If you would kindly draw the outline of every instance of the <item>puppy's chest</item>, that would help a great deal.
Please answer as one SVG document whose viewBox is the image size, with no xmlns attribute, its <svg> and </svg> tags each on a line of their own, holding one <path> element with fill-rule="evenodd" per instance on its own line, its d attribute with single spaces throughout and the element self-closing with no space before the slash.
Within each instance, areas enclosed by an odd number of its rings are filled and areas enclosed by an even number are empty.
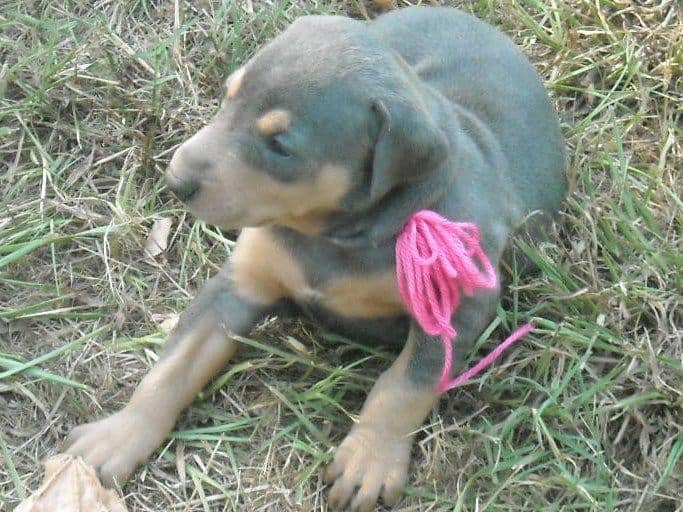
<svg viewBox="0 0 683 512">
<path fill-rule="evenodd" d="M 405 312 L 397 290 L 393 272 L 389 271 L 381 273 L 364 275 L 358 274 L 341 274 L 331 279 L 316 283 L 314 279 L 305 283 L 303 288 L 294 287 L 291 294 L 296 302 L 312 303 L 337 314 L 346 317 L 368 319 L 395 316 Z"/>
<path fill-rule="evenodd" d="M 296 244 L 297 240 L 283 239 L 267 228 L 244 229 L 232 256 L 233 278 L 240 292 L 248 297 L 263 303 L 270 303 L 282 299 L 289 299 L 302 305 L 313 304 L 343 317 L 368 319 L 394 316 L 403 314 L 405 310 L 397 289 L 393 265 L 383 264 L 381 255 L 369 258 L 363 254 L 355 255 L 341 252 L 335 248 L 310 242 Z"/>
</svg>

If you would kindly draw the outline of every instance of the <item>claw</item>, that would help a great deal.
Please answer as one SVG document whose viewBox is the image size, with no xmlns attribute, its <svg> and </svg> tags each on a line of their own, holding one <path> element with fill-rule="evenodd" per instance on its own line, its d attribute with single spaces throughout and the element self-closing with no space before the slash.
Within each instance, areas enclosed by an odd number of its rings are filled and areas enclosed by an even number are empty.
<svg viewBox="0 0 683 512">
<path fill-rule="evenodd" d="M 162 423 L 152 421 L 144 414 L 129 409 L 125 409 L 105 419 L 76 427 L 67 437 L 63 444 L 63 451 L 72 455 L 82 457 L 86 463 L 94 468 L 104 486 L 111 487 L 123 485 L 138 465 L 146 460 L 162 441 L 167 433 Z"/>
<path fill-rule="evenodd" d="M 335 510 L 342 510 L 348 505 L 352 511 L 366 512 L 372 510 L 381 495 L 386 504 L 395 504 L 400 497 L 406 481 L 411 442 L 408 436 L 387 436 L 385 432 L 379 432 L 373 428 L 357 425 L 341 444 L 333 461 L 326 470 L 326 477 L 329 482 L 333 482 L 328 501 L 331 508 Z"/>
</svg>

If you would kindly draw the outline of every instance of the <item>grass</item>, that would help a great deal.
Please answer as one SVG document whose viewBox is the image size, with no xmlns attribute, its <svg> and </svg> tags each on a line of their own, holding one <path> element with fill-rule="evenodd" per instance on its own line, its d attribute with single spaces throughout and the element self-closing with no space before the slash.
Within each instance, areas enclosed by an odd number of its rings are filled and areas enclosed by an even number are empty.
<svg viewBox="0 0 683 512">
<path fill-rule="evenodd" d="M 538 275 L 516 279 L 496 321 L 481 341 L 484 349 L 517 319 L 534 318 L 540 328 L 478 381 L 447 396 L 418 435 L 410 486 L 398 510 L 501 511 L 683 511 L 683 384 L 681 211 L 683 26 L 676 0 L 500 0 L 450 1 L 505 29 L 534 61 L 555 101 L 568 140 L 572 187 L 557 240 L 524 250 L 540 266 Z M 5 0 L 0 7 L 0 421 L 0 509 L 9 510 L 41 481 L 40 460 L 57 451 L 60 441 L 73 426 L 119 408 L 153 362 L 164 339 L 161 324 L 175 315 L 230 252 L 233 238 L 190 218 L 163 187 L 162 172 L 175 146 L 204 123 L 216 108 L 223 77 L 297 16 L 308 11 L 375 15 L 369 3 L 277 0 L 183 2 L 58 0 L 53 2 Z M 324 486 L 319 471 L 347 430 L 373 380 L 394 355 L 338 338 L 299 321 L 272 319 L 243 341 L 248 349 L 194 402 L 167 443 L 124 489 L 130 510 L 324 510 Z M 173 219 L 169 250 L 150 263 L 142 249 L 154 220 Z"/>
</svg>

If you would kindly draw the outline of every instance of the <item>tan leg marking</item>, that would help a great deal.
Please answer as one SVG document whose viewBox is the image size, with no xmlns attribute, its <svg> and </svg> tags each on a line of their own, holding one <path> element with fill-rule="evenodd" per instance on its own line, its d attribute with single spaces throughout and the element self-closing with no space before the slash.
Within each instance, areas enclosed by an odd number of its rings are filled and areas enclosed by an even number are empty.
<svg viewBox="0 0 683 512">
<path fill-rule="evenodd" d="M 139 464 L 143 463 L 170 433 L 180 412 L 189 404 L 208 381 L 223 367 L 236 351 L 237 344 L 223 330 L 214 328 L 216 324 L 204 321 L 181 339 L 175 341 L 175 346 L 152 369 L 136 389 L 129 402 L 122 410 L 102 420 L 77 427 L 71 432 L 64 445 L 68 453 L 81 456 L 94 467 L 98 467 L 103 482 L 110 487 L 115 481 L 122 485 Z"/>
<path fill-rule="evenodd" d="M 335 481 L 328 497 L 331 507 L 342 509 L 350 502 L 351 510 L 372 511 L 381 494 L 384 504 L 393 505 L 400 498 L 407 479 L 413 435 L 437 401 L 438 396 L 433 390 L 417 388 L 406 376 L 407 362 L 413 347 L 407 345 L 393 366 L 382 374 L 372 389 L 361 411 L 359 419 L 336 452 L 334 460 L 325 473 L 329 482 Z"/>
</svg>

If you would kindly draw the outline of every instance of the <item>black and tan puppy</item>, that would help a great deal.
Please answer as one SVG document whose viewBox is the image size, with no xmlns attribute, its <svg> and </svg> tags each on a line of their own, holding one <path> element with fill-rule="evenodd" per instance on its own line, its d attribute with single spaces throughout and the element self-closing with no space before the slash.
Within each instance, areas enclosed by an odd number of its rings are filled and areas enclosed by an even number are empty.
<svg viewBox="0 0 683 512">
<path fill-rule="evenodd" d="M 68 439 L 68 452 L 84 456 L 108 480 L 124 481 L 165 439 L 183 409 L 238 349 L 232 334 L 246 335 L 266 315 L 292 305 L 329 327 L 361 340 L 395 344 L 403 352 L 372 388 L 355 425 L 340 446 L 328 471 L 331 505 L 369 511 L 381 496 L 389 505 L 397 501 L 406 482 L 412 435 L 439 398 L 434 388 L 444 363 L 441 341 L 425 334 L 406 314 L 395 284 L 394 244 L 397 233 L 413 211 L 430 208 L 453 220 L 475 222 L 481 228 L 484 249 L 497 268 L 511 235 L 522 230 L 537 237 L 565 196 L 565 163 L 561 133 L 548 97 L 531 65 L 505 36 L 486 24 L 454 9 L 412 8 L 389 13 L 368 24 L 341 17 L 316 16 L 301 18 L 228 78 L 224 101 L 215 119 L 177 149 L 167 172 L 168 185 L 197 217 L 224 228 L 243 228 L 230 262 L 204 288 L 182 318 L 162 358 L 141 383 L 123 410 L 101 421 L 77 427 Z M 463 302 L 454 321 L 459 335 L 454 347 L 454 371 L 462 369 L 464 355 L 492 318 L 500 292 L 482 292 Z"/>
</svg>

